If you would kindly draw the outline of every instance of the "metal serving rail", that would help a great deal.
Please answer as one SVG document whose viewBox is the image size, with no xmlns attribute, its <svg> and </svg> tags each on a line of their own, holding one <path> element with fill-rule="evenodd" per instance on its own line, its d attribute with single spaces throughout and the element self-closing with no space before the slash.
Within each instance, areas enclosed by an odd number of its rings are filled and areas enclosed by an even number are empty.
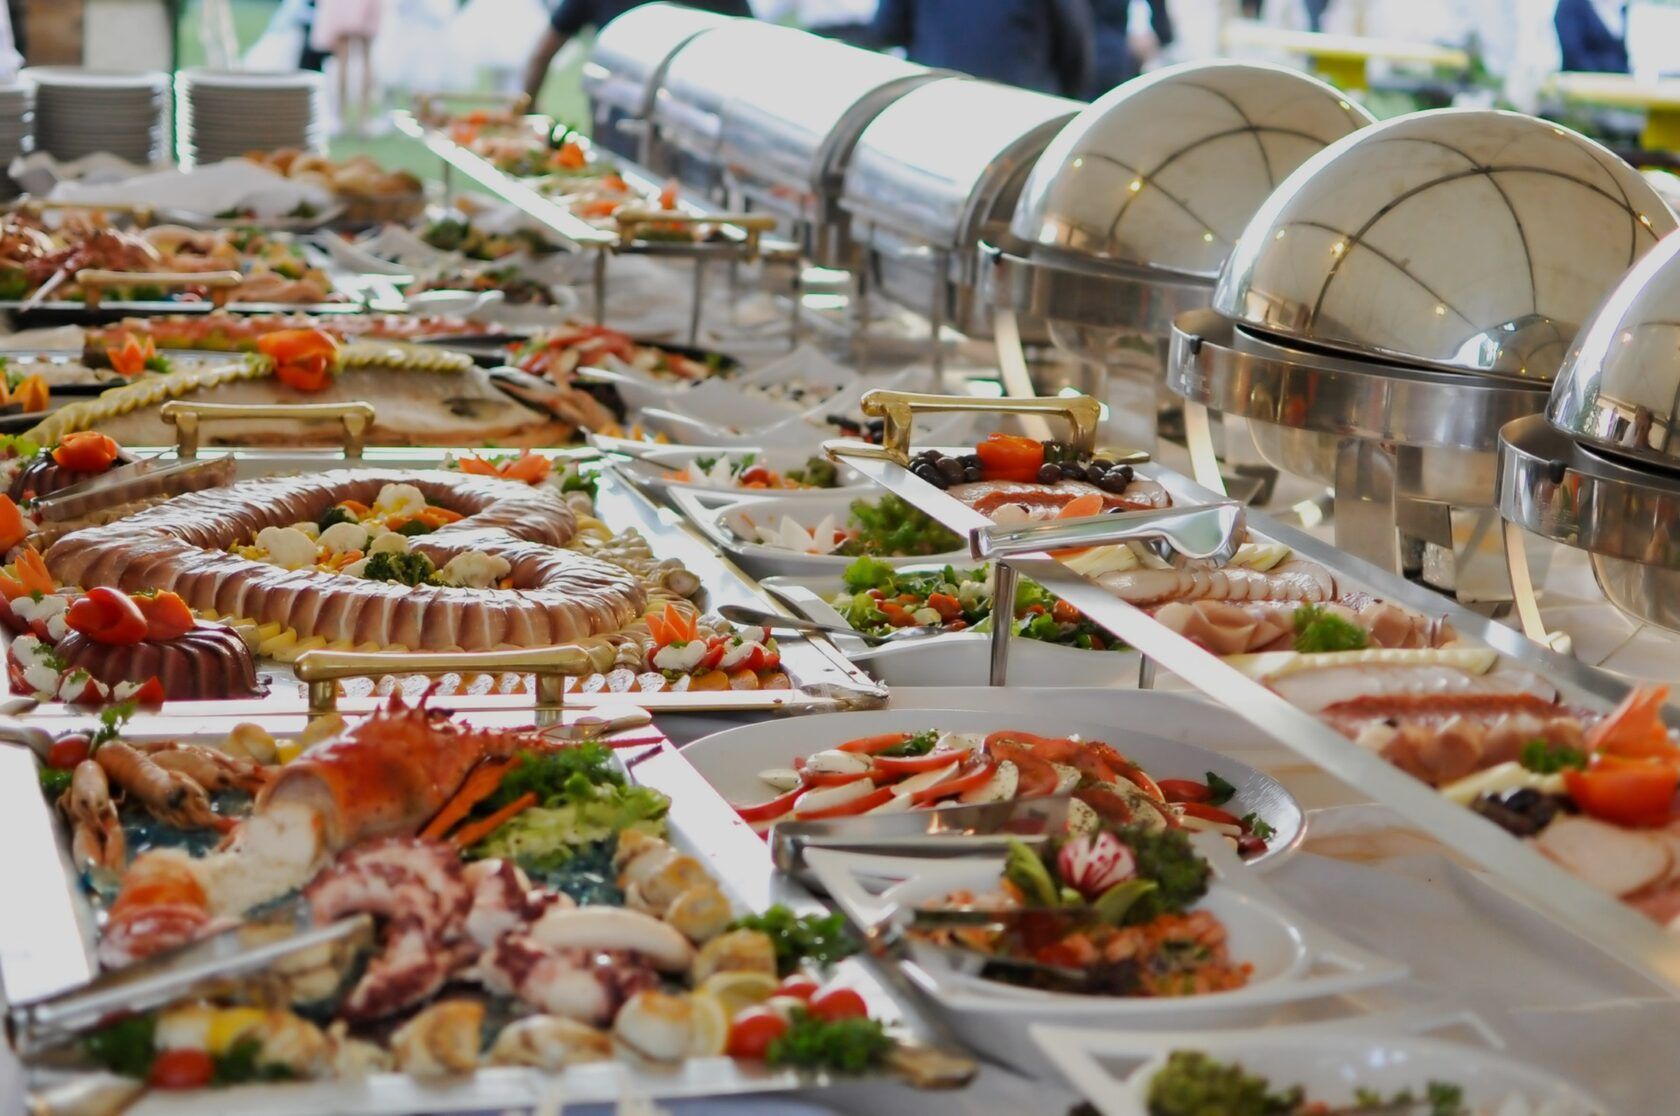
<svg viewBox="0 0 1680 1116">
<path fill-rule="evenodd" d="M 678 241 L 639 238 L 635 234 L 599 228 L 576 216 L 526 182 L 508 174 L 410 112 L 398 111 L 391 115 L 397 129 L 424 146 L 444 162 L 446 191 L 454 170 L 513 205 L 558 237 L 564 246 L 576 252 L 594 251 L 592 283 L 596 324 L 602 324 L 605 312 L 608 258 L 614 254 L 668 256 L 692 261 L 694 272 L 688 343 L 697 345 L 708 263 L 718 260 L 732 265 L 756 259 L 792 267 L 796 297 L 791 299 L 790 328 L 794 345 L 799 338 L 801 299 L 797 297 L 802 261 L 798 245 L 764 239 L 763 232 L 774 227 L 775 218 L 768 215 L 715 214 L 681 196 L 674 214 L 652 213 L 647 220 L 660 221 L 674 217 L 690 224 L 716 224 L 719 235 L 706 240 Z M 643 169 L 613 157 L 612 165 L 634 191 L 644 196 L 656 196 L 664 185 Z M 586 138 L 573 135 L 570 139 L 592 155 L 594 150 Z"/>
<path fill-rule="evenodd" d="M 1680 938 L 1578 878 L 1495 825 L 1396 768 L 1218 656 L 1164 626 L 1044 552 L 1049 548 L 1090 545 L 1139 534 L 1126 514 L 1067 521 L 1063 532 L 1030 535 L 1028 542 L 1009 543 L 1010 531 L 909 472 L 909 420 L 916 410 L 975 411 L 999 416 L 1062 417 L 1072 424 L 1074 445 L 1094 443 L 1096 406 L 1089 397 L 989 400 L 876 391 L 864 398 L 864 412 L 887 420 L 882 446 L 847 440 L 826 442 L 825 451 L 970 540 L 975 558 L 990 556 L 1066 600 L 1144 656 L 1146 676 L 1159 666 L 1248 720 L 1258 730 L 1334 776 L 1397 811 L 1422 830 L 1492 873 L 1520 898 L 1616 958 L 1680 992 Z M 1249 528 L 1332 570 L 1339 583 L 1450 621 L 1462 637 L 1481 643 L 1556 684 L 1565 702 L 1600 708 L 1619 702 L 1631 691 L 1628 683 L 1527 641 L 1520 633 L 1255 511 L 1248 511 Z M 1138 474 L 1162 483 L 1177 506 L 1218 504 L 1222 498 L 1173 471 L 1156 465 L 1137 465 Z M 1007 656 L 1009 625 L 994 627 L 995 656 Z M 1680 729 L 1680 711 L 1664 709 L 1666 722 Z M 1115 692 L 1117 713 L 1126 700 L 1124 691 Z"/>
</svg>

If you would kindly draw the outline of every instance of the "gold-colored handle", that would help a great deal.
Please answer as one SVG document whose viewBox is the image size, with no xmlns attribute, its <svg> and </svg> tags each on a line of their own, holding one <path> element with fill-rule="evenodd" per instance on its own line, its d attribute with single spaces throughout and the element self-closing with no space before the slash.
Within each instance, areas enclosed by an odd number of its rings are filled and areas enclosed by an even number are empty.
<svg viewBox="0 0 1680 1116">
<path fill-rule="evenodd" d="M 524 93 L 456 91 L 435 91 L 416 95 L 413 102 L 415 115 L 424 123 L 439 123 L 447 119 L 448 114 L 440 107 L 446 104 L 480 104 L 504 106 L 512 119 L 522 116 L 529 110 L 531 102 L 530 97 Z"/>
<path fill-rule="evenodd" d="M 343 429 L 343 453 L 346 458 L 354 460 L 362 457 L 367 434 L 374 421 L 375 410 L 372 404 L 362 401 L 327 403 L 229 404 L 172 399 L 161 406 L 160 415 L 164 422 L 177 428 L 178 459 L 189 460 L 196 458 L 199 447 L 199 428 L 203 422 L 248 419 L 275 419 L 305 421 L 339 421 Z"/>
<path fill-rule="evenodd" d="M 296 677 L 307 685 L 309 713 L 314 716 L 335 711 L 339 681 L 351 678 L 379 678 L 395 675 L 422 675 L 430 677 L 453 673 L 463 674 L 513 672 L 534 674 L 536 686 L 536 708 L 538 723 L 553 723 L 560 718 L 566 677 L 605 672 L 612 667 L 616 650 L 606 640 L 590 639 L 571 644 L 508 650 L 428 653 L 313 650 L 300 655 L 293 666 Z"/>
<path fill-rule="evenodd" d="M 210 289 L 212 304 L 217 307 L 225 306 L 232 291 L 245 281 L 241 272 L 230 270 L 198 273 L 184 272 L 130 272 L 96 269 L 82 269 L 75 274 L 76 281 L 83 288 L 86 304 L 90 309 L 99 307 L 105 288 L 143 286 L 174 287 L 201 286 Z"/>
<path fill-rule="evenodd" d="M 865 416 L 883 419 L 884 425 L 880 446 L 870 446 L 849 441 L 831 444 L 844 445 L 847 454 L 885 458 L 907 466 L 910 460 L 913 421 L 916 413 L 947 413 L 962 412 L 998 415 L 1052 415 L 1065 419 L 1070 426 L 1069 443 L 1080 456 L 1094 455 L 1097 428 L 1101 415 L 1101 405 L 1095 398 L 1085 395 L 997 399 L 915 393 L 876 389 L 863 395 L 860 406 Z"/>
<path fill-rule="evenodd" d="M 697 225 L 721 225 L 736 228 L 744 234 L 746 248 L 749 258 L 758 255 L 760 236 L 775 230 L 777 223 L 775 216 L 767 214 L 735 213 L 691 213 L 682 211 L 627 208 L 616 212 L 615 217 L 621 235 L 628 240 L 635 239 L 637 229 L 645 225 L 668 224 Z"/>
</svg>

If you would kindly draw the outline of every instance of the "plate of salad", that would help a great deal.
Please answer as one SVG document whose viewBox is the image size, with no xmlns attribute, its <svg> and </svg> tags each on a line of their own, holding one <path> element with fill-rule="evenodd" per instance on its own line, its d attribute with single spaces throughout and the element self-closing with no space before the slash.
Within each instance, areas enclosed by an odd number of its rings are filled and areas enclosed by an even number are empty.
<svg viewBox="0 0 1680 1116">
<path fill-rule="evenodd" d="M 838 489 L 867 489 L 874 486 L 854 470 L 795 447 L 739 448 L 670 447 L 639 452 L 635 458 L 615 463 L 617 468 L 638 485 L 658 493 L 674 490 L 689 490 L 708 493 L 743 493 L 797 497 L 829 494 Z"/>
<path fill-rule="evenodd" d="M 1102 1116 L 1318 1116 L 1362 1112 L 1378 1116 L 1608 1116 L 1609 1107 L 1562 1078 L 1498 1053 L 1443 1039 L 1382 1032 L 1380 1020 L 1282 1027 L 1247 1033 L 1225 1031 L 1175 1036 L 1093 1030 L 1040 1024 L 1031 1027 L 1032 1041 Z"/>
<path fill-rule="evenodd" d="M 990 565 L 932 564 L 893 566 L 866 556 L 854 559 L 839 575 L 767 578 L 763 583 L 809 619 L 881 636 L 905 626 L 939 623 L 947 633 L 922 639 L 875 645 L 838 636 L 840 650 L 891 686 L 982 685 L 989 677 L 993 590 Z M 1038 584 L 1022 577 L 1017 588 L 1013 628 L 1017 637 L 1010 650 L 1009 683 L 1024 686 L 1134 686 L 1138 676 L 1139 656 Z"/>
<path fill-rule="evenodd" d="M 891 565 L 907 565 L 933 560 L 941 563 L 962 560 L 963 540 L 919 510 L 891 494 L 862 497 L 847 491 L 797 497 L 723 494 L 721 498 L 692 491 L 672 491 L 673 503 L 752 576 L 838 574 L 858 556 L 868 555 Z"/>
</svg>

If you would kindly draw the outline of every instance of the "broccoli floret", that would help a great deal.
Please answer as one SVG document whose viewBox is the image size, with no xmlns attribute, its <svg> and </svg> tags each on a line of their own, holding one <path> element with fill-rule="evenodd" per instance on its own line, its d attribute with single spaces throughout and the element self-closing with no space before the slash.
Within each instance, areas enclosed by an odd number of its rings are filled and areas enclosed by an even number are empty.
<svg viewBox="0 0 1680 1116">
<path fill-rule="evenodd" d="M 417 552 L 395 553 L 382 551 L 368 557 L 361 576 L 369 580 L 395 582 L 411 586 L 417 586 L 434 582 L 437 570 L 434 564 L 426 555 Z"/>
<path fill-rule="evenodd" d="M 356 522 L 354 515 L 348 509 L 341 505 L 334 505 L 321 514 L 316 523 L 318 530 L 324 532 L 329 528 L 340 523 L 352 523 Z"/>
</svg>

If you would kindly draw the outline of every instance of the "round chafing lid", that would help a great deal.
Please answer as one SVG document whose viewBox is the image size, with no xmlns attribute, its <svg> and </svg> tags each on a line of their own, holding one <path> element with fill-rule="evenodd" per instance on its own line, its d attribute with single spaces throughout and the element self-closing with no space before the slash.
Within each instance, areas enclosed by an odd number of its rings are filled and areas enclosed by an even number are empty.
<svg viewBox="0 0 1680 1116">
<path fill-rule="evenodd" d="M 693 38 L 676 50 L 666 67 L 663 84 L 658 93 L 653 116 L 663 126 L 689 127 L 714 143 L 721 132 L 726 107 L 734 100 L 751 97 L 761 92 L 759 74 L 766 59 L 782 52 L 798 50 L 808 35 L 793 28 L 743 19 L 737 19 Z"/>
<path fill-rule="evenodd" d="M 1132 266 L 1213 280 L 1254 211 L 1290 172 L 1324 147 L 1372 121 L 1369 113 L 1323 82 L 1279 66 L 1235 62 L 1203 62 L 1170 67 L 1115 87 L 1067 124 L 1037 162 L 1013 216 L 1011 233 L 1030 246 Z"/>
<path fill-rule="evenodd" d="M 1628 272 L 1581 331 L 1554 383 L 1548 413 L 1554 427 L 1584 443 L 1672 468 L 1680 465 L 1680 236 L 1670 234 Z"/>
<path fill-rule="evenodd" d="M 595 97 L 606 95 L 625 109 L 640 113 L 650 108 L 653 91 L 649 86 L 657 81 L 661 69 L 674 52 L 698 34 L 735 22 L 734 18 L 680 4 L 657 2 L 632 7 L 607 23 L 597 32 L 582 78 L 585 91 Z"/>
<path fill-rule="evenodd" d="M 1570 130 L 1520 114 L 1485 110 L 1442 110 L 1412 114 L 1355 132 L 1308 160 L 1273 193 L 1243 232 L 1216 286 L 1214 307 L 1260 331 L 1382 360 L 1457 371 L 1551 380 L 1578 330 L 1606 291 L 1658 238 L 1675 228 L 1675 217 L 1639 174 L 1611 152 Z"/>
</svg>

